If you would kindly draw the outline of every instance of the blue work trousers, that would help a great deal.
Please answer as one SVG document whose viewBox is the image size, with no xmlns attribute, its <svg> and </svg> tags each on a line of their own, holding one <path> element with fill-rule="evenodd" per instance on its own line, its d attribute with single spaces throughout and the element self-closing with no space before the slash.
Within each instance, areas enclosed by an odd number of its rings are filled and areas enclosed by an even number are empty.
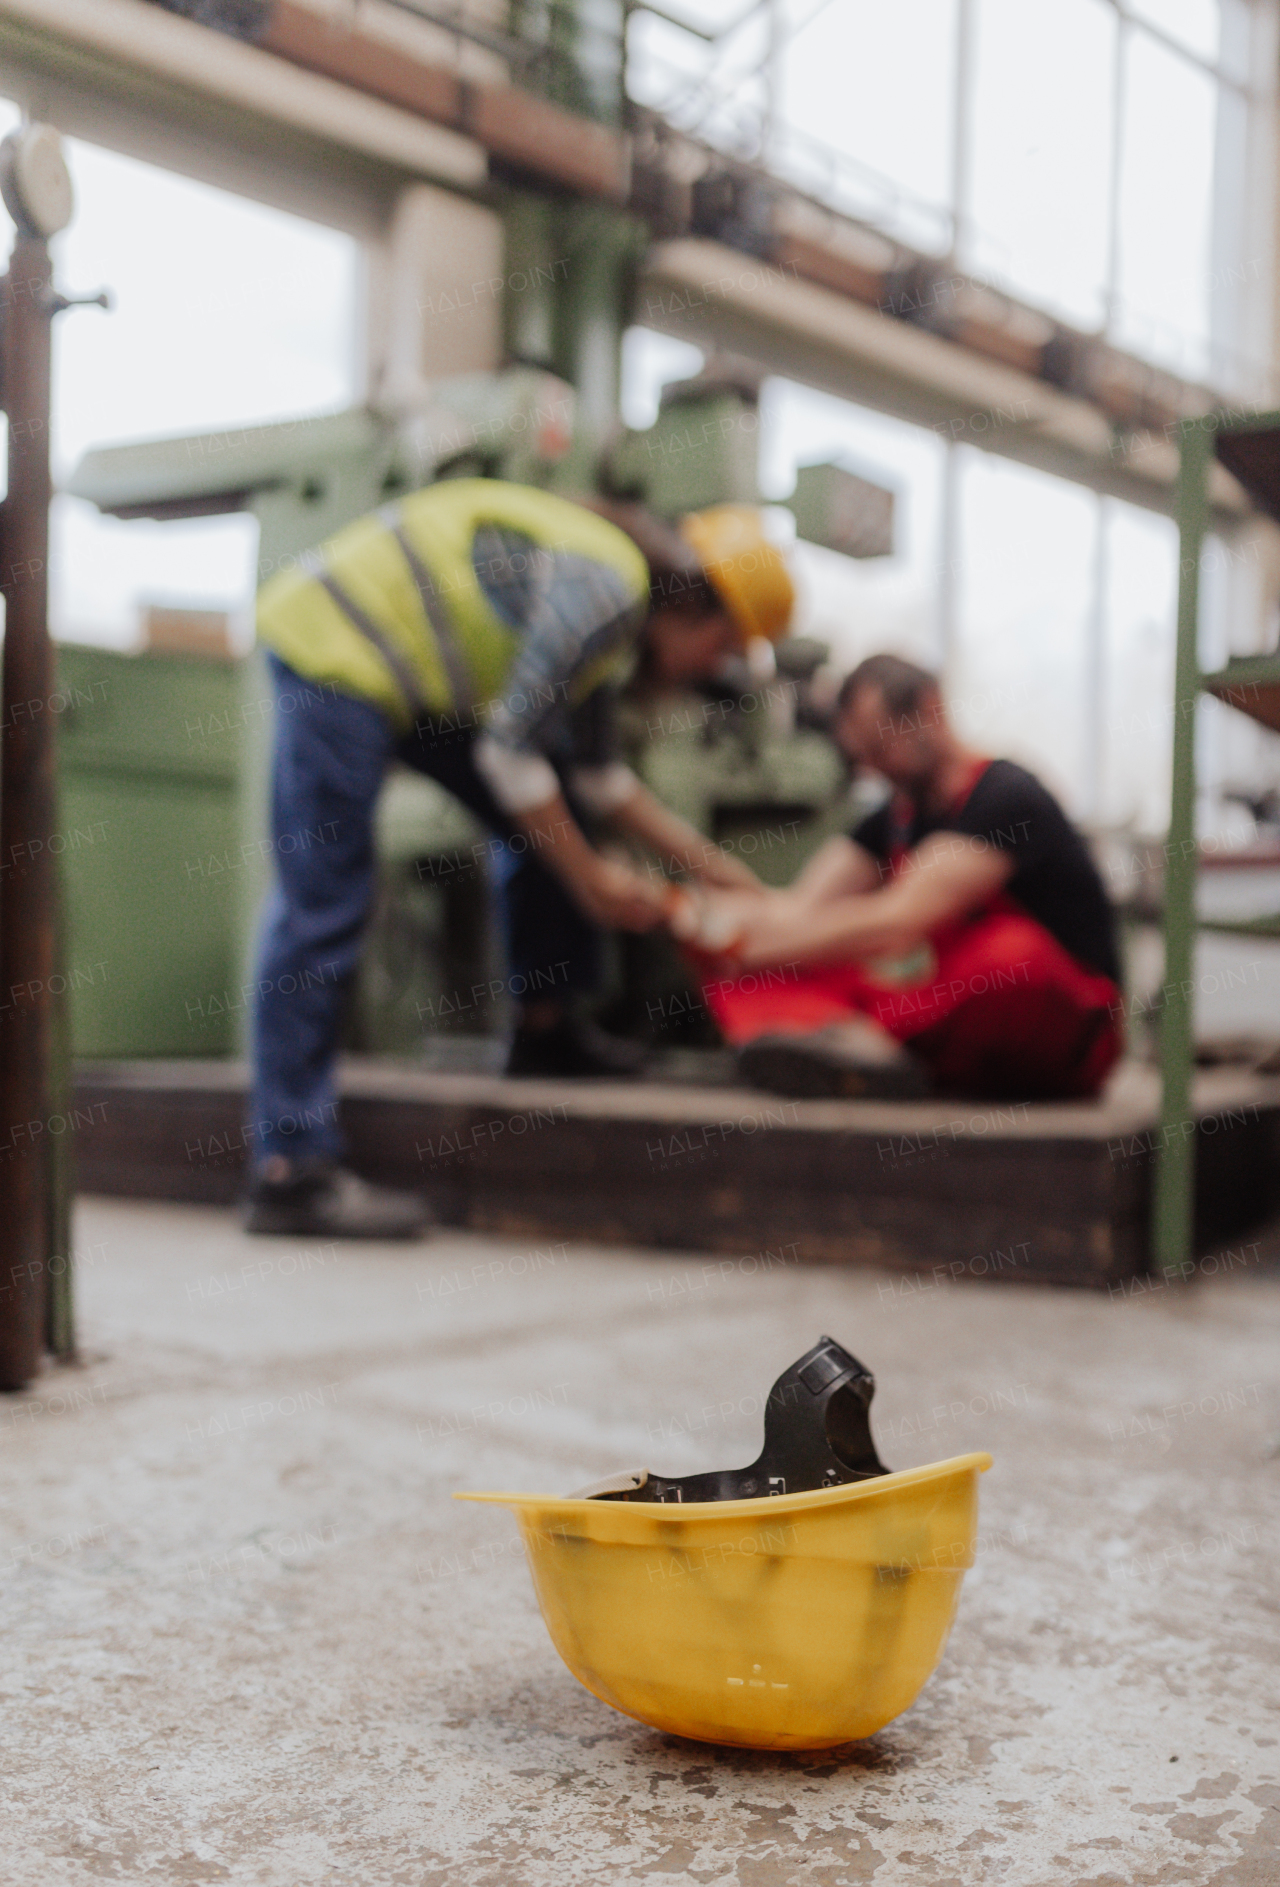
<svg viewBox="0 0 1280 1887">
<path fill-rule="evenodd" d="M 396 757 L 440 783 L 489 828 L 500 844 L 486 848 L 495 882 L 512 990 L 547 988 L 553 972 L 557 994 L 585 993 L 598 986 L 602 956 L 600 935 L 534 855 L 534 846 L 497 804 L 472 761 L 475 731 L 425 720 L 402 739 L 378 707 L 299 676 L 273 654 L 268 656 L 275 696 L 271 831 L 276 880 L 263 913 L 253 1020 L 254 1084 L 252 1122 L 255 1165 L 278 1153 L 295 1160 L 341 1158 L 334 1067 L 343 1016 L 375 890 L 374 809 L 387 767 Z"/>
</svg>

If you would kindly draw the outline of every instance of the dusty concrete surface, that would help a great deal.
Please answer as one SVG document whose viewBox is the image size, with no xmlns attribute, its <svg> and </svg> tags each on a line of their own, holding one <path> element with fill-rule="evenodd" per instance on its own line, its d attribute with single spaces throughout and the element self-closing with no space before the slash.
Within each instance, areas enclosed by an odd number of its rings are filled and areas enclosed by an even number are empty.
<svg viewBox="0 0 1280 1887">
<path fill-rule="evenodd" d="M 584 1887 L 636 1883 L 1073 1887 L 1082 1882 L 1271 1887 L 1280 1879 L 1280 1738 L 1277 1577 L 1280 1282 L 1268 1247 L 1238 1245 L 1186 1287 L 1099 1295 L 798 1269 L 780 1252 L 725 1260 L 545 1247 L 450 1234 L 411 1249 L 310 1247 L 244 1239 L 220 1211 L 87 1201 L 79 1211 L 80 1303 L 87 1362 L 0 1402 L 5 1514 L 2 1879 L 19 1887 L 123 1881 L 261 1883 L 263 1887 Z M 896 1467 L 988 1447 L 980 1551 L 944 1661 L 914 1708 L 873 1739 L 833 1753 L 780 1757 L 681 1743 L 617 1715 L 579 1688 L 550 1647 L 507 1513 L 449 1502 L 455 1487 L 569 1488 L 638 1460 L 676 1472 L 748 1459 L 758 1443 L 760 1400 L 773 1376 L 825 1329 L 875 1368 L 880 1451 Z"/>
</svg>

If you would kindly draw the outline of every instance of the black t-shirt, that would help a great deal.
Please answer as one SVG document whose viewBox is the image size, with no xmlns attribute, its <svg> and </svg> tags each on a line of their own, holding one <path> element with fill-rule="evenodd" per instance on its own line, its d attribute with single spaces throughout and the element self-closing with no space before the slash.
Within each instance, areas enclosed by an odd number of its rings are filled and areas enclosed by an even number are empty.
<svg viewBox="0 0 1280 1887">
<path fill-rule="evenodd" d="M 912 848 L 933 832 L 944 831 L 980 838 L 1012 858 L 1015 868 L 1004 889 L 1081 963 L 1120 982 L 1113 912 L 1099 875 L 1082 840 L 1051 793 L 1029 772 L 1008 760 L 990 762 L 960 810 L 934 815 L 913 808 L 903 824 L 899 812 L 907 803 L 898 795 L 857 825 L 852 839 L 886 864 L 898 847 Z"/>
</svg>

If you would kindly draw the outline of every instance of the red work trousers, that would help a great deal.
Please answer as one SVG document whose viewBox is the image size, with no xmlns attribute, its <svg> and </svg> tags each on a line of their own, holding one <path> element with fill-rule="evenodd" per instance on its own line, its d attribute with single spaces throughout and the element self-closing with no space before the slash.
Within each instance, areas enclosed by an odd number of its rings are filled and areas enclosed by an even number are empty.
<svg viewBox="0 0 1280 1887">
<path fill-rule="evenodd" d="M 1120 993 L 1112 980 L 1075 960 L 1049 931 L 1004 897 L 932 939 L 933 962 L 924 981 L 909 985 L 878 980 L 865 966 L 853 962 L 746 972 L 707 981 L 702 995 L 728 1041 L 736 1047 L 763 1033 L 811 1031 L 856 1015 L 870 1018 L 922 1057 L 941 1092 L 1005 1099 L 1085 1098 L 1095 1095 L 1121 1052 Z"/>
</svg>

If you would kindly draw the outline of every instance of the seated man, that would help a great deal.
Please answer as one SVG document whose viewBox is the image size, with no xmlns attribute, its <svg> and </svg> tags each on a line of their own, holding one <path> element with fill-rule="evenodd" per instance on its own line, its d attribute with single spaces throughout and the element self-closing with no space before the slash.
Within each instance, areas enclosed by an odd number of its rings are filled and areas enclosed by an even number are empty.
<svg viewBox="0 0 1280 1887">
<path fill-rule="evenodd" d="M 834 716 L 834 735 L 851 762 L 884 777 L 895 790 L 890 801 L 847 836 L 830 840 L 786 891 L 710 893 L 702 909 L 703 963 L 723 949 L 704 995 L 749 1080 L 788 1095 L 910 1095 L 935 1089 L 997 1099 L 1094 1096 L 1120 1053 L 1118 966 L 1112 909 L 1086 847 L 1049 791 L 1020 766 L 966 749 L 951 729 L 935 677 L 891 654 L 865 660 L 844 682 Z"/>
</svg>

